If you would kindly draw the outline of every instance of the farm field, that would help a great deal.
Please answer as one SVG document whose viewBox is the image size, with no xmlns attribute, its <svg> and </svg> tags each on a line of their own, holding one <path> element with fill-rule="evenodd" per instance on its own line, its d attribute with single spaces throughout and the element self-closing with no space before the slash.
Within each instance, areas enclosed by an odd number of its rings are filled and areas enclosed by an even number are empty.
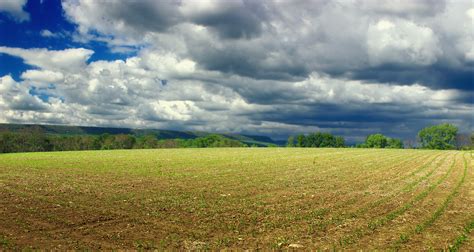
<svg viewBox="0 0 474 252">
<path fill-rule="evenodd" d="M 166 249 L 283 248 L 328 249 L 385 249 L 420 250 L 437 249 L 474 250 L 474 179 L 472 152 L 419 150 L 279 148 L 211 148 L 196 149 L 125 150 L 4 154 L 0 155 L 0 248 L 83 249 Z"/>
</svg>

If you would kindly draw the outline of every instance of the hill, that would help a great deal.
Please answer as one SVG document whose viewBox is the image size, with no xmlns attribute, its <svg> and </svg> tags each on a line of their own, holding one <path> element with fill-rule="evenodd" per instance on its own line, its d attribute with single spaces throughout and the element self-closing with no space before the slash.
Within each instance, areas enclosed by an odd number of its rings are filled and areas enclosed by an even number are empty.
<svg viewBox="0 0 474 252">
<path fill-rule="evenodd" d="M 75 126 L 51 125 L 29 124 L 0 124 L 0 131 L 8 131 L 15 132 L 35 128 L 39 128 L 48 134 L 59 135 L 96 135 L 109 134 L 113 135 L 118 134 L 127 134 L 137 136 L 149 135 L 150 134 L 156 136 L 156 138 L 161 140 L 172 139 L 193 139 L 214 134 L 220 135 L 230 139 L 236 140 L 248 145 L 255 145 L 261 147 L 284 145 L 284 141 L 276 141 L 266 136 L 246 135 L 230 133 L 216 133 L 196 131 L 183 131 L 154 129 L 137 129 L 125 128 L 103 127 Z"/>
</svg>

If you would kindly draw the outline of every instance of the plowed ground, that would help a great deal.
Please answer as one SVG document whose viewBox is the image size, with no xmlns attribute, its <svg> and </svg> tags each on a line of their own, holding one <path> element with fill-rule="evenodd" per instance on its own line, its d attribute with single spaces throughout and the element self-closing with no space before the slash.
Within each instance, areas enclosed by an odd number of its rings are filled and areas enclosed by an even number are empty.
<svg viewBox="0 0 474 252">
<path fill-rule="evenodd" d="M 38 248 L 43 249 L 254 249 L 302 248 L 307 249 L 352 249 L 429 250 L 433 249 L 474 250 L 474 174 L 472 153 L 454 151 L 356 149 L 242 148 L 218 148 L 214 149 L 177 149 L 8 154 L 0 155 L 0 249 Z"/>
</svg>

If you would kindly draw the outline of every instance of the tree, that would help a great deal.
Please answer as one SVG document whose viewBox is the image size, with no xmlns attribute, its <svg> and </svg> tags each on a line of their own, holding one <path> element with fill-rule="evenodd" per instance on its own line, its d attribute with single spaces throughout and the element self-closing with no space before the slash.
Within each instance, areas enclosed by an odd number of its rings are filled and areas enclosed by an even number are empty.
<svg viewBox="0 0 474 252">
<path fill-rule="evenodd" d="M 301 134 L 297 136 L 297 142 L 296 146 L 299 147 L 305 147 L 305 137 L 306 139 L 305 135 Z"/>
<path fill-rule="evenodd" d="M 355 147 L 362 148 L 396 148 L 398 149 L 403 148 L 403 144 L 401 140 L 400 139 L 392 138 L 383 135 L 378 133 L 379 134 L 374 134 L 367 136 L 366 140 L 363 144 L 359 144 Z"/>
<path fill-rule="evenodd" d="M 364 143 L 358 143 L 358 145 L 357 143 L 355 147 L 358 148 L 368 148 L 366 144 Z"/>
<path fill-rule="evenodd" d="M 335 139 L 335 146 L 333 147 L 341 148 L 345 147 L 345 139 L 341 136 L 336 136 Z"/>
<path fill-rule="evenodd" d="M 50 141 L 45 132 L 44 129 L 38 126 L 34 126 L 27 128 L 21 129 L 18 136 L 21 144 L 23 144 L 19 146 L 25 146 L 23 151 L 32 152 L 50 151 L 52 148 Z"/>
<path fill-rule="evenodd" d="M 287 142 L 287 147 L 295 147 L 295 140 L 294 136 L 289 136 Z"/>
<path fill-rule="evenodd" d="M 444 124 L 435 125 L 433 126 L 427 127 L 423 129 L 418 132 L 418 137 L 421 144 L 422 148 L 429 149 L 440 149 L 438 150 L 454 149 L 456 142 L 456 137 L 458 129 L 457 127 L 451 124 L 444 123 Z"/>
<path fill-rule="evenodd" d="M 124 134 L 118 134 L 113 137 L 113 145 L 112 143 L 113 149 L 129 149 L 133 148 L 134 145 L 136 140 L 133 136 Z"/>
<path fill-rule="evenodd" d="M 321 143 L 320 141 L 319 147 L 335 147 L 336 145 L 336 140 L 334 136 L 332 134 L 328 133 L 320 133 Z"/>
<path fill-rule="evenodd" d="M 185 140 L 183 147 L 195 147 L 199 148 L 216 147 L 246 147 L 248 146 L 242 143 L 242 142 L 219 135 L 215 134 L 212 134 L 194 139 Z"/>
<path fill-rule="evenodd" d="M 384 148 L 387 146 L 388 140 L 384 135 L 380 134 L 374 134 L 367 136 L 366 140 L 365 145 L 367 148 Z"/>
<path fill-rule="evenodd" d="M 137 139 L 135 144 L 134 147 L 134 148 L 139 149 L 148 149 L 157 148 L 158 146 L 158 141 L 155 135 L 151 134 L 147 134 L 147 135 L 142 136 Z"/>
<path fill-rule="evenodd" d="M 4 131 L 6 132 L 0 132 L 0 153 L 6 153 L 15 152 L 15 148 L 16 136 L 15 134 L 8 131 Z"/>
<path fill-rule="evenodd" d="M 319 147 L 322 141 L 322 138 L 320 134 L 318 133 L 312 133 L 307 136 L 306 136 L 305 140 L 306 140 L 304 145 L 306 146 L 304 147 Z"/>
<path fill-rule="evenodd" d="M 343 137 L 337 136 L 337 137 L 329 133 L 315 132 L 316 133 L 311 133 L 306 136 L 302 134 L 298 135 L 296 139 L 296 146 L 299 147 L 317 147 L 315 148 L 324 147 L 343 147 L 345 146 L 345 142 Z M 293 139 L 289 138 L 289 143 L 290 143 L 292 139 L 294 143 L 294 137 Z"/>
<path fill-rule="evenodd" d="M 400 149 L 404 148 L 404 146 L 401 140 L 399 139 L 392 138 L 388 138 L 388 140 L 386 148 Z"/>
</svg>

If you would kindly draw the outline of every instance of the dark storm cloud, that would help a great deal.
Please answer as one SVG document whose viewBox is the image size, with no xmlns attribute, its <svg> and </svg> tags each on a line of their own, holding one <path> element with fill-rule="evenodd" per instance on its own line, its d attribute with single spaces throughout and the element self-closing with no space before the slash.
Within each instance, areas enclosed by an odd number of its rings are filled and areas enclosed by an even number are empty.
<svg viewBox="0 0 474 252">
<path fill-rule="evenodd" d="M 248 1 L 246 0 L 239 3 L 238 1 L 221 2 L 220 6 L 214 10 L 209 12 L 196 13 L 190 17 L 190 21 L 210 28 L 216 31 L 223 38 L 237 39 L 242 38 L 248 39 L 254 37 L 259 36 L 262 32 L 265 20 L 268 18 L 264 4 L 264 1 Z"/>
<path fill-rule="evenodd" d="M 421 109 L 415 106 L 407 106 L 403 107 L 398 104 L 379 104 L 378 106 L 361 104 L 357 106 L 350 106 L 334 104 L 314 104 L 312 105 L 295 105 L 297 108 L 289 106 L 276 108 L 274 111 L 260 114 L 251 114 L 247 115 L 255 122 L 264 121 L 278 122 L 293 125 L 310 127 L 315 126 L 324 131 L 329 131 L 346 137 L 350 137 L 371 134 L 376 132 L 386 134 L 393 137 L 400 137 L 406 139 L 411 139 L 415 137 L 415 132 L 423 127 L 427 124 L 434 124 L 442 122 L 450 122 L 467 121 L 472 120 L 471 116 L 448 112 L 435 114 L 427 114 L 427 108 Z"/>
<path fill-rule="evenodd" d="M 169 27 L 179 22 L 181 17 L 177 9 L 177 3 L 173 1 L 156 1 L 142 0 L 140 1 L 117 1 L 118 5 L 111 4 L 107 4 L 110 18 L 122 21 L 123 23 L 135 28 L 137 28 L 146 31 L 164 31 Z"/>
<path fill-rule="evenodd" d="M 469 66 L 465 66 L 457 68 L 453 68 L 449 66 L 438 64 L 427 67 L 415 67 L 409 68 L 390 65 L 386 65 L 352 72 L 342 73 L 337 73 L 332 75 L 337 77 L 339 75 L 361 80 L 365 80 L 382 83 L 394 84 L 411 85 L 417 83 L 425 85 L 435 89 L 447 89 L 474 90 L 474 70 Z"/>
<path fill-rule="evenodd" d="M 283 109 L 276 110 L 269 113 L 262 114 L 251 116 L 255 120 L 273 121 L 299 125 L 318 125 L 318 126 L 337 121 L 341 118 L 344 118 L 343 122 L 347 122 L 345 127 L 348 127 L 347 123 L 376 122 L 382 121 L 386 123 L 392 123 L 400 121 L 406 117 L 411 117 L 418 112 L 414 112 L 412 108 L 400 108 L 399 104 L 383 105 L 379 105 L 375 108 L 365 105 L 361 105 L 348 107 L 344 105 L 332 104 L 314 104 L 312 105 L 298 105 L 298 109 L 293 108 L 287 111 Z"/>
<path fill-rule="evenodd" d="M 182 21 L 182 17 L 178 10 L 179 2 L 171 0 L 169 1 L 159 1 L 147 0 L 135 1 L 107 1 L 106 2 L 98 1 L 86 3 L 81 1 L 63 1 L 62 6 L 66 12 L 66 17 L 73 19 L 78 16 L 82 21 L 81 25 L 86 29 L 112 35 L 119 35 L 111 33 L 119 32 L 123 32 L 135 35 L 139 33 L 144 33 L 152 31 L 161 32 Z"/>
<path fill-rule="evenodd" d="M 302 62 L 295 62 L 287 55 L 282 56 L 286 58 L 284 61 L 276 62 L 270 66 L 265 63 L 270 60 L 267 52 L 257 47 L 253 48 L 243 47 L 237 45 L 234 47 L 229 47 L 221 49 L 215 48 L 206 48 L 202 50 L 191 50 L 190 52 L 191 56 L 203 66 L 210 70 L 218 71 L 228 73 L 259 79 L 276 80 L 300 80 L 308 76 L 310 72 Z"/>
</svg>

